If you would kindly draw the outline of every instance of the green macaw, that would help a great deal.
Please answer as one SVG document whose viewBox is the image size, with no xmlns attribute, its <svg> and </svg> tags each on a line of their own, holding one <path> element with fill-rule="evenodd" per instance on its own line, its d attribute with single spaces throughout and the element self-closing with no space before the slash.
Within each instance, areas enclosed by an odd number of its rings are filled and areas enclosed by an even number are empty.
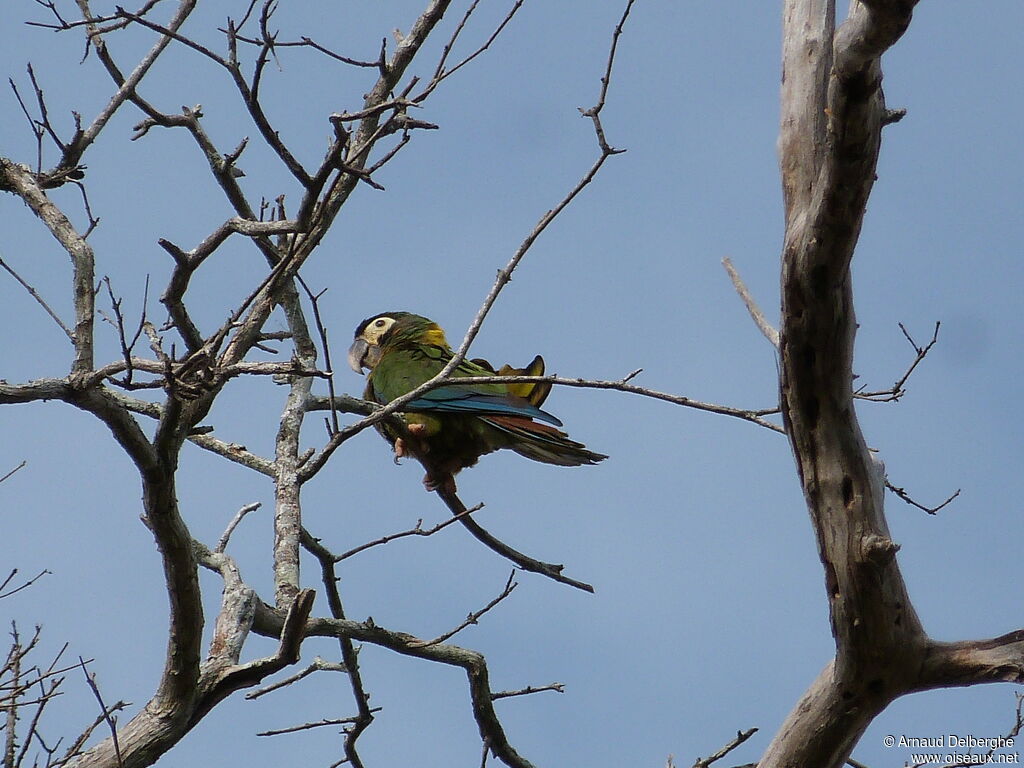
<svg viewBox="0 0 1024 768">
<path fill-rule="evenodd" d="M 405 439 L 383 421 L 376 428 L 394 447 L 396 458 L 413 454 L 429 468 L 424 483 L 428 490 L 455 490 L 454 475 L 464 468 L 475 465 L 480 456 L 505 447 L 535 461 L 564 466 L 594 464 L 608 457 L 588 450 L 582 444 L 571 440 L 557 428 L 563 422 L 540 408 L 551 389 L 551 383 L 449 383 L 427 392 L 406 405 L 403 413 L 411 439 Z M 369 368 L 364 398 L 383 405 L 413 390 L 439 373 L 454 355 L 440 326 L 424 317 L 406 312 L 385 312 L 363 321 L 357 328 L 347 357 L 351 366 L 358 374 Z M 497 371 L 484 359 L 464 360 L 453 370 L 452 377 L 468 378 L 498 375 L 544 375 L 544 360 L 538 355 L 526 368 L 516 369 L 506 365 Z"/>
</svg>

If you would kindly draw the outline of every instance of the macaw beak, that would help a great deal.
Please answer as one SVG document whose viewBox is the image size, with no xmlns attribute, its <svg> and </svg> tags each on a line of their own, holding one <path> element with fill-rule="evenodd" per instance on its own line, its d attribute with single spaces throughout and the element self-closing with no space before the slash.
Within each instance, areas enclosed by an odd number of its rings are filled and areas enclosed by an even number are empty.
<svg viewBox="0 0 1024 768">
<path fill-rule="evenodd" d="M 362 374 L 364 368 L 372 369 L 380 359 L 381 354 L 380 347 L 375 345 L 371 345 L 364 339 L 357 337 L 348 350 L 348 361 L 352 369 L 356 372 Z"/>
</svg>

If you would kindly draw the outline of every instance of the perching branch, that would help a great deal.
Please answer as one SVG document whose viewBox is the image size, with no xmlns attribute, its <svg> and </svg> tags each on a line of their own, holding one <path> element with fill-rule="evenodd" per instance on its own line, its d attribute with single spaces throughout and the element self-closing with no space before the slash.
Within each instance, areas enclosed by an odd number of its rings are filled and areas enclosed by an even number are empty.
<svg viewBox="0 0 1024 768">
<path fill-rule="evenodd" d="M 522 553 L 493 536 L 475 521 L 457 494 L 442 485 L 435 491 L 452 513 L 475 538 L 487 547 L 524 570 L 541 574 L 551 579 L 590 593 L 594 592 L 593 586 L 566 576 L 562 573 L 565 565 L 542 562 Z"/>
</svg>

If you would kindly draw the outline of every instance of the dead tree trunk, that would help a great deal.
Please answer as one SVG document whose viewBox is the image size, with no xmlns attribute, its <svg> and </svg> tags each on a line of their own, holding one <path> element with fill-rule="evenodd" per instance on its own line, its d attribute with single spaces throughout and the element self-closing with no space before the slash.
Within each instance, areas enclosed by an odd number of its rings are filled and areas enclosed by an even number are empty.
<svg viewBox="0 0 1024 768">
<path fill-rule="evenodd" d="M 931 642 L 914 611 L 895 557 L 898 547 L 891 539 L 883 512 L 884 468 L 869 452 L 857 421 L 852 392 L 852 359 L 856 324 L 849 268 L 874 179 L 882 129 L 892 119 L 883 99 L 880 57 L 907 29 L 916 0 L 853 0 L 848 19 L 836 30 L 834 0 L 787 0 L 784 9 L 782 112 L 779 152 L 785 201 L 786 231 L 783 250 L 780 395 L 782 410 L 822 560 L 836 654 L 794 708 L 758 764 L 761 768 L 842 766 L 869 723 L 896 697 L 917 690 L 998 680 L 1024 681 L 1024 636 L 1020 631 L 994 640 L 948 644 Z"/>
</svg>

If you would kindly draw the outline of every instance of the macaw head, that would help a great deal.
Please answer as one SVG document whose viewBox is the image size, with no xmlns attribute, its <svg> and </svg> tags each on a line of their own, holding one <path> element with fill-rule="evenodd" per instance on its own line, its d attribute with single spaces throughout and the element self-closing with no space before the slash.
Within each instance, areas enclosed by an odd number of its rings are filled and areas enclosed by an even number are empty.
<svg viewBox="0 0 1024 768">
<path fill-rule="evenodd" d="M 387 350 L 405 345 L 426 344 L 448 348 L 448 344 L 443 331 L 436 323 L 424 317 L 406 312 L 397 311 L 381 313 L 365 320 L 356 328 L 353 342 L 348 351 L 348 361 L 353 370 L 360 374 L 365 369 L 372 370 Z"/>
</svg>

